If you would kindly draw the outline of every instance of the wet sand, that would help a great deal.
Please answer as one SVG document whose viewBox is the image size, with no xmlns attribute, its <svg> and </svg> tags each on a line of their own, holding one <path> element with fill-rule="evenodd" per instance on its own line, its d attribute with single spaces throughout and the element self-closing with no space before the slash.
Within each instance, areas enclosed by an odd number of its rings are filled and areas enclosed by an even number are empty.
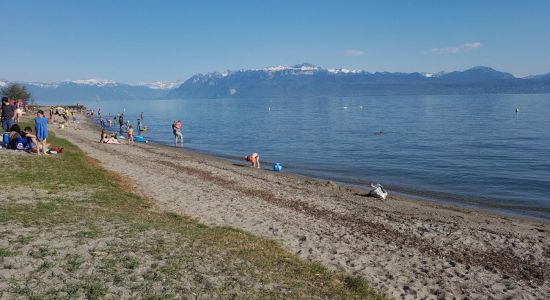
<svg viewBox="0 0 550 300">
<path fill-rule="evenodd" d="M 376 288 L 392 298 L 413 299 L 550 299 L 550 226 L 548 222 L 500 215 L 488 212 L 437 204 L 391 195 L 384 201 L 366 196 L 367 191 L 301 176 L 249 168 L 241 164 L 174 147 L 151 144 L 117 145 L 99 144 L 99 131 L 89 123 L 83 123 L 80 130 L 69 129 L 53 129 L 56 134 L 76 144 L 89 156 L 100 161 L 103 167 L 126 177 L 137 193 L 154 200 L 160 209 L 190 216 L 206 224 L 236 227 L 278 241 L 291 252 L 304 259 L 318 261 L 326 266 L 363 276 Z"/>
</svg>

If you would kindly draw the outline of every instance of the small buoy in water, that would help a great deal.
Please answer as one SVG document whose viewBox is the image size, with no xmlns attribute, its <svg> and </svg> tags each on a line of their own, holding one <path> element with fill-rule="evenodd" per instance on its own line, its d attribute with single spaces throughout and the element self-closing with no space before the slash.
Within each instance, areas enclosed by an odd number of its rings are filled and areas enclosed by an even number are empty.
<svg viewBox="0 0 550 300">
<path fill-rule="evenodd" d="M 363 107 L 363 106 L 359 106 L 359 107 L 362 111 Z"/>
<path fill-rule="evenodd" d="M 271 108 L 271 107 L 269 107 L 268 109 L 270 112 Z"/>
<path fill-rule="evenodd" d="M 519 112 L 519 108 L 516 108 L 515 112 L 518 113 Z"/>
<path fill-rule="evenodd" d="M 273 166 L 273 170 L 276 172 L 280 172 L 282 170 L 282 166 L 281 164 L 277 162 L 277 164 L 276 162 Z"/>
<path fill-rule="evenodd" d="M 347 109 L 349 107 L 345 106 L 344 105 L 343 109 Z"/>
</svg>

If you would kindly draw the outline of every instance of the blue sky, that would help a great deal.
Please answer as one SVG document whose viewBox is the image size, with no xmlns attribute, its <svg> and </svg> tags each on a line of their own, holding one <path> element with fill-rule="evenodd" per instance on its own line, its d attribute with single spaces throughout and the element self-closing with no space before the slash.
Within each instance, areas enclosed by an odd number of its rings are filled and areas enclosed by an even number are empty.
<svg viewBox="0 0 550 300">
<path fill-rule="evenodd" d="M 52 81 L 95 78 L 132 83 L 166 80 L 186 79 L 196 73 L 293 64 L 308 62 L 324 67 L 342 67 L 372 71 L 429 72 L 461 70 L 478 65 L 485 65 L 520 76 L 550 72 L 550 1 L 445 0 L 361 1 L 218 1 L 27 1 L 0 0 L 2 23 L 0 50 L 0 79 L 29 81 Z"/>
</svg>

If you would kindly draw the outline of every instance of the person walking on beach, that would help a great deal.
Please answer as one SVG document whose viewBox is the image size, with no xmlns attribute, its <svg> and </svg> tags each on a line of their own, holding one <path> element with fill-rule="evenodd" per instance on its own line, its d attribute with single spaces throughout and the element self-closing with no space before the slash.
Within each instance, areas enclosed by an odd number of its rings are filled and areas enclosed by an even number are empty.
<svg viewBox="0 0 550 300">
<path fill-rule="evenodd" d="M 1 115 L 2 123 L 2 128 L 6 131 L 10 130 L 10 129 L 15 123 L 15 107 L 11 104 L 10 103 L 8 97 L 3 97 L 2 100 L 2 111 Z"/>
<path fill-rule="evenodd" d="M 175 147 L 177 147 L 178 143 L 178 138 L 181 142 L 181 146 L 183 147 L 183 136 L 181 132 L 182 122 L 179 120 L 175 120 L 172 125 L 173 134 L 174 134 L 175 143 Z"/>
<path fill-rule="evenodd" d="M 44 113 L 41 109 L 37 113 L 37 117 L 34 119 L 35 123 L 35 133 L 38 143 L 37 148 L 38 146 L 38 152 L 37 152 L 40 156 L 40 149 L 45 155 L 46 153 L 47 142 L 46 142 L 48 135 L 48 119 L 44 117 Z"/>
</svg>

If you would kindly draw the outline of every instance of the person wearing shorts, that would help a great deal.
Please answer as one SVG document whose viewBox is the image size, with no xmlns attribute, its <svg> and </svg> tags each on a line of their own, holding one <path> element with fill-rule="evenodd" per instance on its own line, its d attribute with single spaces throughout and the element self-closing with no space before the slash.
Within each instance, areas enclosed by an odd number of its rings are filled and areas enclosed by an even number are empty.
<svg viewBox="0 0 550 300">
<path fill-rule="evenodd" d="M 37 117 L 34 119 L 35 123 L 35 132 L 36 138 L 39 144 L 38 147 L 38 152 L 36 153 L 40 154 L 40 150 L 42 150 L 42 153 L 46 154 L 47 144 L 46 139 L 47 141 L 48 133 L 48 121 L 49 120 L 44 117 L 44 112 L 40 109 L 37 114 Z"/>
<path fill-rule="evenodd" d="M 252 154 L 245 156 L 244 159 L 245 160 L 251 163 L 251 167 L 260 168 L 260 158 L 258 154 L 259 153 L 252 153 Z"/>
</svg>

